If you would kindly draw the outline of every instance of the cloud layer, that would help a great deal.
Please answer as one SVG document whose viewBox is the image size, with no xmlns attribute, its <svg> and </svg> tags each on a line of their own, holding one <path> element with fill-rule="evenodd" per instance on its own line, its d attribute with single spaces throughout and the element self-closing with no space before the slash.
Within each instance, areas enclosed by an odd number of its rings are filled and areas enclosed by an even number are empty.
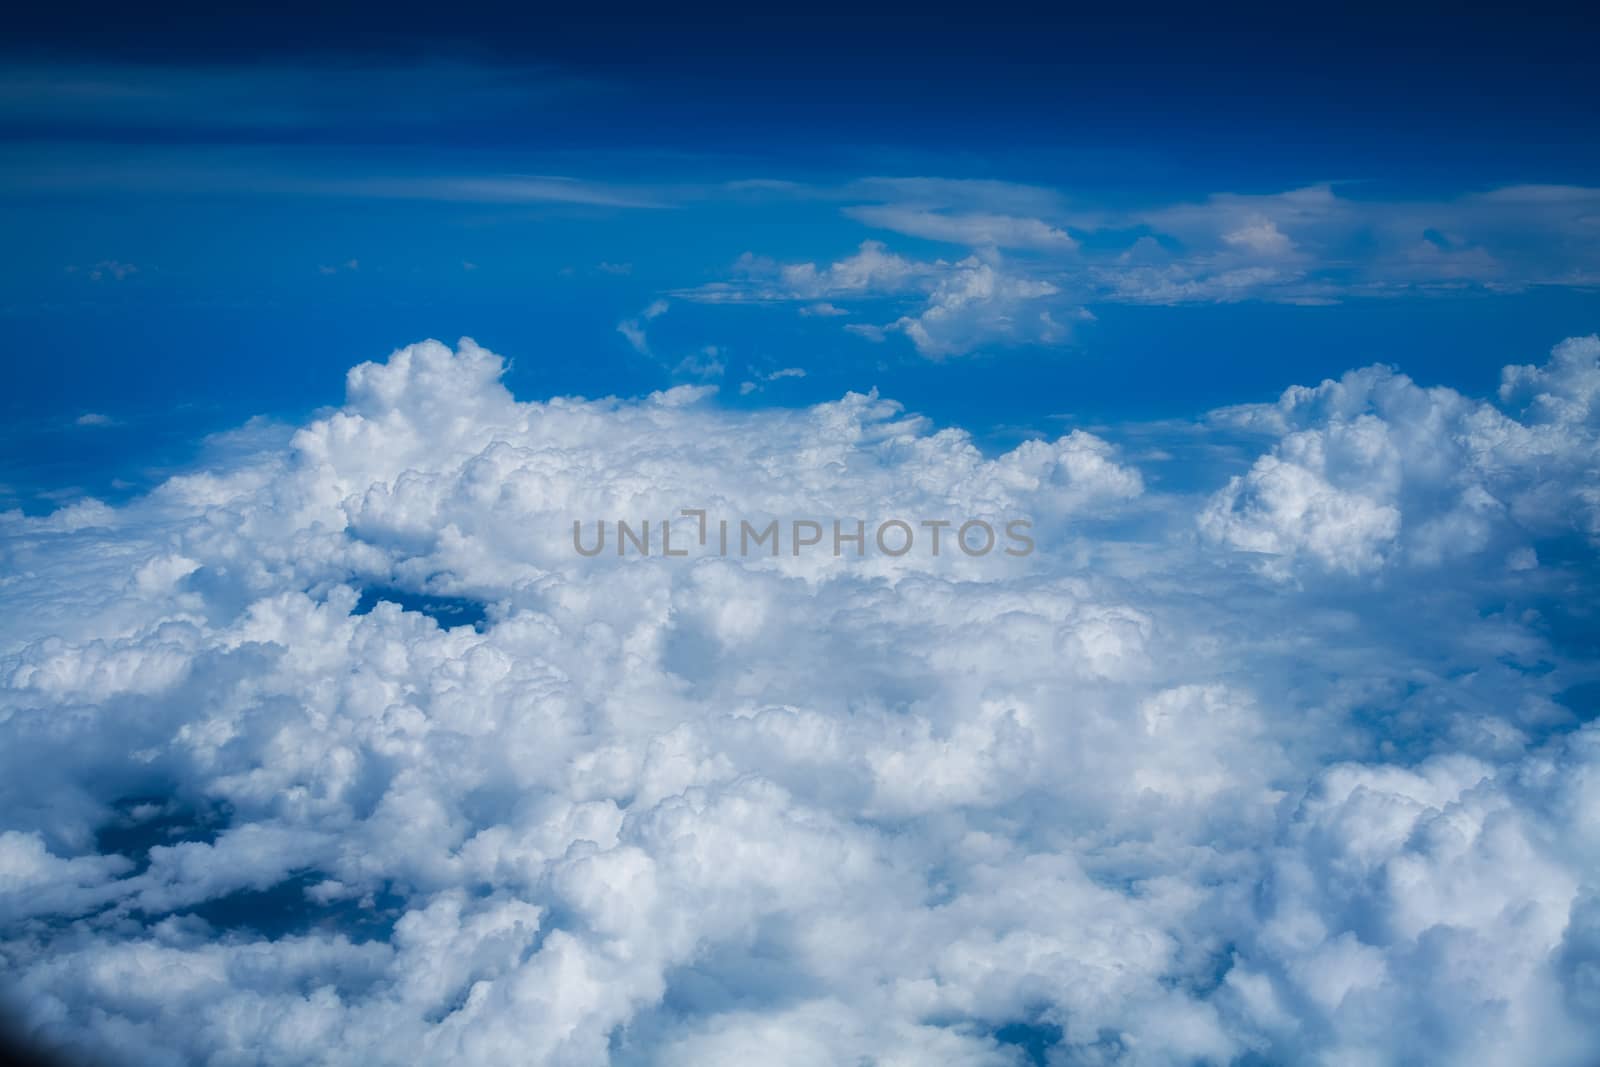
<svg viewBox="0 0 1600 1067">
<path fill-rule="evenodd" d="M 1326 304 L 1361 298 L 1517 292 L 1539 287 L 1595 288 L 1600 282 L 1593 265 L 1600 252 L 1600 189 L 1539 185 L 1508 186 L 1447 199 L 1394 201 L 1362 194 L 1360 184 L 1322 184 L 1264 194 L 1217 193 L 1199 200 L 1115 209 L 1092 207 L 1093 196 L 1019 184 L 925 179 L 864 179 L 827 192 L 833 198 L 870 201 L 845 204 L 841 214 L 881 234 L 967 249 L 966 255 L 907 256 L 876 235 L 862 242 L 856 252 L 825 266 L 747 253 L 726 280 L 679 291 L 684 298 L 709 302 L 857 302 L 871 319 L 844 328 L 875 340 L 902 331 L 921 355 L 937 359 L 1015 344 L 1057 344 L 1071 338 L 1066 326 L 1094 305 L 1170 305 L 1254 302 Z M 903 313 L 885 322 L 885 307 L 899 307 Z"/>
<path fill-rule="evenodd" d="M 1600 752 L 1592 607 L 1600 510 L 1600 340 L 1567 340 L 1542 364 L 1508 368 L 1498 397 L 1480 401 L 1376 367 L 1206 417 L 1173 445 L 1246 440 L 1245 463 L 1195 469 L 1200 492 L 1165 491 L 1160 459 L 1141 467 L 1106 434 L 1076 432 L 993 456 L 871 394 L 800 410 L 727 411 L 707 389 L 682 388 L 636 400 L 518 402 L 500 385 L 501 359 L 473 345 L 420 344 L 351 370 L 343 407 L 221 465 L 175 478 L 123 508 L 84 501 L 43 518 L 3 517 L 0 635 L 0 902 L 7 1005 L 39 1042 L 128 1063 L 1368 1063 L 1587 1064 L 1600 1054 Z M 1034 556 L 576 556 L 573 519 L 664 519 L 687 507 L 756 519 L 1033 517 Z M 886 253 L 786 278 L 812 304 L 839 299 L 860 279 L 914 276 Z M 904 331 L 940 343 L 939 306 L 963 306 L 944 278 Z M 1244 248 L 1288 255 L 1275 223 L 1245 220 L 1229 231 Z M 993 234 L 1046 235 L 989 220 Z"/>
</svg>

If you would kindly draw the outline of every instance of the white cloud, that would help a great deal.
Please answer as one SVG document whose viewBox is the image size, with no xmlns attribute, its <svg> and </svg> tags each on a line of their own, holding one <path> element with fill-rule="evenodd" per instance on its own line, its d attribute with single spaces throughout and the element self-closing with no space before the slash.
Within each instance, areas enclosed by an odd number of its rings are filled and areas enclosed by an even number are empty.
<svg viewBox="0 0 1600 1067">
<path fill-rule="evenodd" d="M 1086 317 L 1082 310 L 1062 303 L 1057 285 L 1006 267 L 994 249 L 953 262 L 911 260 L 889 251 L 880 241 L 863 241 L 856 253 L 822 268 L 811 262 L 783 265 L 748 254 L 739 263 L 744 279 L 738 284 L 722 283 L 681 293 L 685 298 L 710 302 L 848 300 L 903 303 L 917 301 L 916 310 L 884 323 L 845 323 L 843 330 L 879 342 L 892 332 L 905 333 L 920 354 L 933 359 L 964 355 L 989 345 L 1056 344 L 1068 338 L 1068 322 Z M 832 315 L 844 313 L 832 303 L 822 302 L 800 309 L 803 315 Z"/>
<path fill-rule="evenodd" d="M 1060 293 L 1056 286 L 1046 281 L 1006 275 L 993 264 L 971 257 L 957 264 L 950 273 L 942 277 L 929 296 L 926 306 L 914 316 L 904 316 L 891 327 L 905 333 L 923 356 L 938 358 L 964 354 L 985 344 L 1018 342 L 1052 344 L 1065 339 L 1068 330 L 1052 316 L 1050 305 L 1041 302 Z"/>
<path fill-rule="evenodd" d="M 1300 558 L 1352 574 L 1376 571 L 1392 562 L 1436 565 L 1499 545 L 1506 553 L 1525 547 L 1527 538 L 1553 535 L 1565 527 L 1600 534 L 1600 516 L 1588 474 L 1597 460 L 1594 398 L 1600 395 L 1600 340 L 1576 338 L 1557 346 L 1546 366 L 1506 367 L 1500 392 L 1502 402 L 1527 401 L 1520 421 L 1492 406 L 1443 389 L 1427 390 L 1387 368 L 1367 368 L 1312 388 L 1294 387 L 1275 404 L 1219 412 L 1219 419 L 1265 430 L 1279 438 L 1270 452 L 1218 492 L 1199 518 L 1203 534 L 1217 542 L 1265 555 L 1266 567 L 1286 576 Z"/>
<path fill-rule="evenodd" d="M 714 378 L 722 376 L 726 368 L 721 351 L 717 346 L 708 345 L 682 359 L 674 369 L 674 373 L 700 378 Z"/>
<path fill-rule="evenodd" d="M 1196 468 L 1211 495 L 1169 491 L 1144 477 L 1106 436 L 1077 432 L 994 456 L 872 394 L 794 410 L 729 411 L 688 386 L 636 400 L 518 402 L 500 385 L 501 359 L 475 346 L 417 345 L 349 372 L 346 402 L 283 438 L 264 435 L 120 508 L 86 501 L 47 517 L 0 515 L 0 935 L 7 1009 L 43 1041 L 130 1062 L 406 1063 L 1021 1062 L 1020 1030 L 1058 1062 L 1593 1063 L 1597 996 L 1600 739 L 1582 688 L 1596 677 L 1584 630 L 1593 591 L 1600 340 L 1567 341 L 1544 365 L 1508 369 L 1498 405 L 1372 368 L 1213 416 L 1191 432 L 1257 442 L 1248 469 Z M 573 517 L 662 518 L 685 506 L 747 517 L 1033 518 L 1033 556 L 578 558 L 569 541 Z M 423 594 L 483 603 L 482 624 L 439 625 Z M 410 603 L 361 602 L 359 587 Z"/>
<path fill-rule="evenodd" d="M 874 178 L 834 188 L 786 188 L 786 196 L 879 200 L 843 207 L 845 217 L 881 230 L 965 246 L 995 264 L 1001 249 L 1017 253 L 1009 269 L 1031 283 L 1052 284 L 1061 294 L 1056 320 L 1067 318 L 1064 309 L 1103 303 L 1162 305 L 1256 301 L 1310 305 L 1405 293 L 1514 292 L 1534 286 L 1593 287 L 1599 283 L 1600 231 L 1594 225 L 1600 190 L 1578 187 L 1510 187 L 1438 200 L 1392 200 L 1352 194 L 1329 182 L 1267 194 L 1218 193 L 1193 201 L 1108 209 L 1083 194 L 993 182 Z M 683 292 L 684 297 L 707 302 L 817 301 L 801 314 L 830 314 L 846 301 L 911 297 L 944 286 L 964 261 L 915 261 L 870 240 L 856 254 L 824 267 L 811 262 L 783 266 L 771 255 L 748 253 L 730 279 Z M 849 332 L 881 341 L 883 324 L 855 323 Z"/>
<path fill-rule="evenodd" d="M 822 268 L 811 262 L 782 266 L 777 273 L 786 299 L 815 300 L 824 297 L 841 297 L 855 295 L 875 295 L 902 291 L 931 269 L 927 265 L 919 264 L 889 252 L 881 242 L 868 240 L 862 242 L 856 253 Z"/>
<path fill-rule="evenodd" d="M 1061 252 L 1074 250 L 1078 243 L 1065 231 L 1041 219 L 985 213 L 955 214 L 898 205 L 865 205 L 845 209 L 845 214 L 867 225 L 915 237 L 964 245 L 975 248 L 1041 249 Z"/>
<path fill-rule="evenodd" d="M 765 374 L 758 374 L 755 380 L 748 380 L 741 383 L 739 389 L 740 395 L 749 395 L 762 389 L 766 384 L 787 379 L 804 379 L 808 373 L 802 368 L 790 367 L 781 369 Z"/>
<path fill-rule="evenodd" d="M 1239 228 L 1223 235 L 1224 243 L 1262 256 L 1275 257 L 1285 255 L 1294 249 L 1294 242 L 1278 229 L 1274 220 L 1261 216 L 1254 216 Z"/>
<path fill-rule="evenodd" d="M 636 317 L 625 319 L 618 323 L 616 329 L 638 353 L 649 356 L 651 352 L 646 331 L 646 324 L 666 313 L 670 306 L 666 300 L 657 299 L 653 301 Z"/>
</svg>

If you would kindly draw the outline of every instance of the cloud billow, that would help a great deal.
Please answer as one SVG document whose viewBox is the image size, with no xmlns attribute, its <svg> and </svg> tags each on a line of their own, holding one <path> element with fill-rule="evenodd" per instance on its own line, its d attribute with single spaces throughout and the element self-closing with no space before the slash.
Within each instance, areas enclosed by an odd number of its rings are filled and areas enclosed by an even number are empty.
<svg viewBox="0 0 1600 1067">
<path fill-rule="evenodd" d="M 1586 1064 L 1600 1054 L 1595 809 L 1600 771 L 1592 649 L 1600 340 L 1574 338 L 1539 365 L 1507 368 L 1500 396 L 1480 401 L 1373 367 L 1195 422 L 1183 440 L 1245 439 L 1255 451 L 1238 470 L 1197 466 L 1198 494 L 1163 490 L 1157 464 L 1119 448 L 1117 428 L 1028 442 L 995 456 L 871 393 L 799 410 L 731 411 L 700 386 L 630 400 L 519 402 L 501 385 L 502 359 L 471 343 L 416 345 L 350 371 L 345 402 L 274 447 L 176 477 L 120 508 L 85 501 L 44 517 L 1 517 L 0 900 L 6 1006 L 38 1043 L 127 1063 L 1021 1063 L 1037 1053 L 1054 1063 L 1300 1062 Z M 1033 517 L 1039 550 L 1028 556 L 578 557 L 568 542 L 573 518 L 666 518 L 689 506 L 751 517 Z M 827 300 L 846 285 L 819 270 L 804 299 Z M 454 626 L 442 602 L 481 606 Z M 1239 241 L 1282 252 L 1263 227 Z"/>
</svg>

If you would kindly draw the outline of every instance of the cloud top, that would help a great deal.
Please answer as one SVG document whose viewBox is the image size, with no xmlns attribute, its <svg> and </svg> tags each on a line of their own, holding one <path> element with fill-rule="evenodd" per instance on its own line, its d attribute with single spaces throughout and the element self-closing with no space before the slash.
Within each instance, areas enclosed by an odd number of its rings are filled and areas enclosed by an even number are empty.
<svg viewBox="0 0 1600 1067">
<path fill-rule="evenodd" d="M 1219 442 L 1248 442 L 1243 463 L 1199 467 L 1201 493 L 1166 490 L 1159 466 L 1081 429 L 993 455 L 871 393 L 802 409 L 737 412 L 696 387 L 631 400 L 520 402 L 503 387 L 501 358 L 473 344 L 420 343 L 349 371 L 346 401 L 275 446 L 180 476 L 120 508 L 85 501 L 43 518 L 1 517 L 0 908 L 8 1007 L 44 1043 L 130 1062 L 516 1063 L 927 1062 L 971 1063 L 1593 1062 L 1600 921 L 1593 880 L 1600 747 L 1591 695 L 1600 340 L 1566 341 L 1542 364 L 1508 368 L 1496 399 L 1477 400 L 1376 367 L 1212 415 L 1176 433 L 1168 449 L 1227 457 Z M 1029 557 L 577 557 L 567 541 L 572 518 L 668 517 L 684 506 L 759 517 L 1032 516 L 1040 551 Z M 859 275 L 837 264 L 804 275 L 816 302 Z M 436 610 L 447 599 L 482 606 L 476 626 Z M 1247 222 L 1241 243 L 1275 245 L 1268 230 Z"/>
</svg>

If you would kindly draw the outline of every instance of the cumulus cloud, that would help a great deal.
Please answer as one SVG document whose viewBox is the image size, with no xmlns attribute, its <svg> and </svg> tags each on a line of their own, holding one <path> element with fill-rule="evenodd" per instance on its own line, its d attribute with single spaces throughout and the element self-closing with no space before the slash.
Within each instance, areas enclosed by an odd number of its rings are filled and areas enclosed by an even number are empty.
<svg viewBox="0 0 1600 1067">
<path fill-rule="evenodd" d="M 1524 551 L 1529 539 L 1581 531 L 1593 538 L 1600 530 L 1592 477 L 1597 465 L 1595 396 L 1600 395 L 1600 340 L 1575 338 L 1556 347 L 1547 365 L 1506 367 L 1499 398 L 1510 405 L 1522 400 L 1521 418 L 1445 389 L 1425 389 L 1387 367 L 1367 368 L 1312 388 L 1291 387 L 1275 405 L 1239 408 L 1217 414 L 1220 420 L 1260 428 L 1277 438 L 1271 450 L 1214 496 L 1199 518 L 1201 531 L 1214 541 L 1263 554 L 1269 568 L 1286 575 L 1301 559 L 1352 574 L 1376 571 L 1388 564 L 1437 565 L 1496 546 L 1507 551 Z"/>
<path fill-rule="evenodd" d="M 1223 239 L 1227 244 L 1263 256 L 1281 256 L 1293 250 L 1294 242 L 1278 229 L 1273 220 L 1256 215 L 1239 228 L 1223 235 Z"/>
<path fill-rule="evenodd" d="M 777 273 L 785 298 L 807 300 L 829 297 L 839 298 L 854 295 L 873 295 L 897 292 L 909 287 L 915 279 L 928 273 L 931 268 L 889 252 L 881 241 L 863 241 L 855 253 L 821 268 L 810 262 L 782 266 Z"/>
<path fill-rule="evenodd" d="M 1064 325 L 1056 320 L 1049 305 L 1041 302 L 1061 292 L 1051 282 L 1006 275 L 992 264 L 971 256 L 940 280 L 928 298 L 927 305 L 915 315 L 901 317 L 891 327 L 908 335 L 920 354 L 935 358 L 963 354 L 987 343 L 1056 343 L 1068 336 Z"/>
<path fill-rule="evenodd" d="M 908 259 L 890 251 L 881 241 L 867 240 L 851 255 L 823 267 L 811 262 L 783 264 L 749 255 L 740 259 L 738 283 L 715 283 L 682 293 L 688 299 L 710 302 L 810 302 L 800 310 L 801 315 L 829 317 L 848 313 L 830 301 L 872 301 L 876 307 L 894 299 L 914 305 L 914 311 L 887 321 L 846 323 L 843 330 L 880 342 L 890 333 L 903 333 L 921 355 L 936 359 L 968 354 L 984 347 L 1024 343 L 1057 344 L 1069 336 L 1068 324 L 1087 313 L 1060 301 L 1061 290 L 1050 281 L 1008 266 L 993 247 L 957 261 Z"/>
<path fill-rule="evenodd" d="M 729 411 L 696 386 L 631 400 L 519 402 L 500 384 L 503 361 L 472 343 L 416 345 L 349 372 L 345 402 L 292 433 L 185 474 L 120 507 L 84 502 L 49 516 L 0 515 L 0 935 L 6 1007 L 43 1044 L 127 1063 L 1129 1063 L 1289 1062 L 1587 1064 L 1600 1055 L 1600 911 L 1594 886 L 1600 747 L 1591 692 L 1600 340 L 1566 341 L 1545 363 L 1508 369 L 1494 403 L 1372 368 L 1210 416 L 1193 430 L 1256 443 L 1245 470 L 1205 469 L 1201 496 L 1162 490 L 1105 435 L 1077 431 L 993 455 L 871 393 L 796 410 Z M 1031 519 L 1038 550 L 1026 558 L 933 554 L 577 556 L 572 520 L 670 518 L 686 507 L 751 518 Z"/>
</svg>

